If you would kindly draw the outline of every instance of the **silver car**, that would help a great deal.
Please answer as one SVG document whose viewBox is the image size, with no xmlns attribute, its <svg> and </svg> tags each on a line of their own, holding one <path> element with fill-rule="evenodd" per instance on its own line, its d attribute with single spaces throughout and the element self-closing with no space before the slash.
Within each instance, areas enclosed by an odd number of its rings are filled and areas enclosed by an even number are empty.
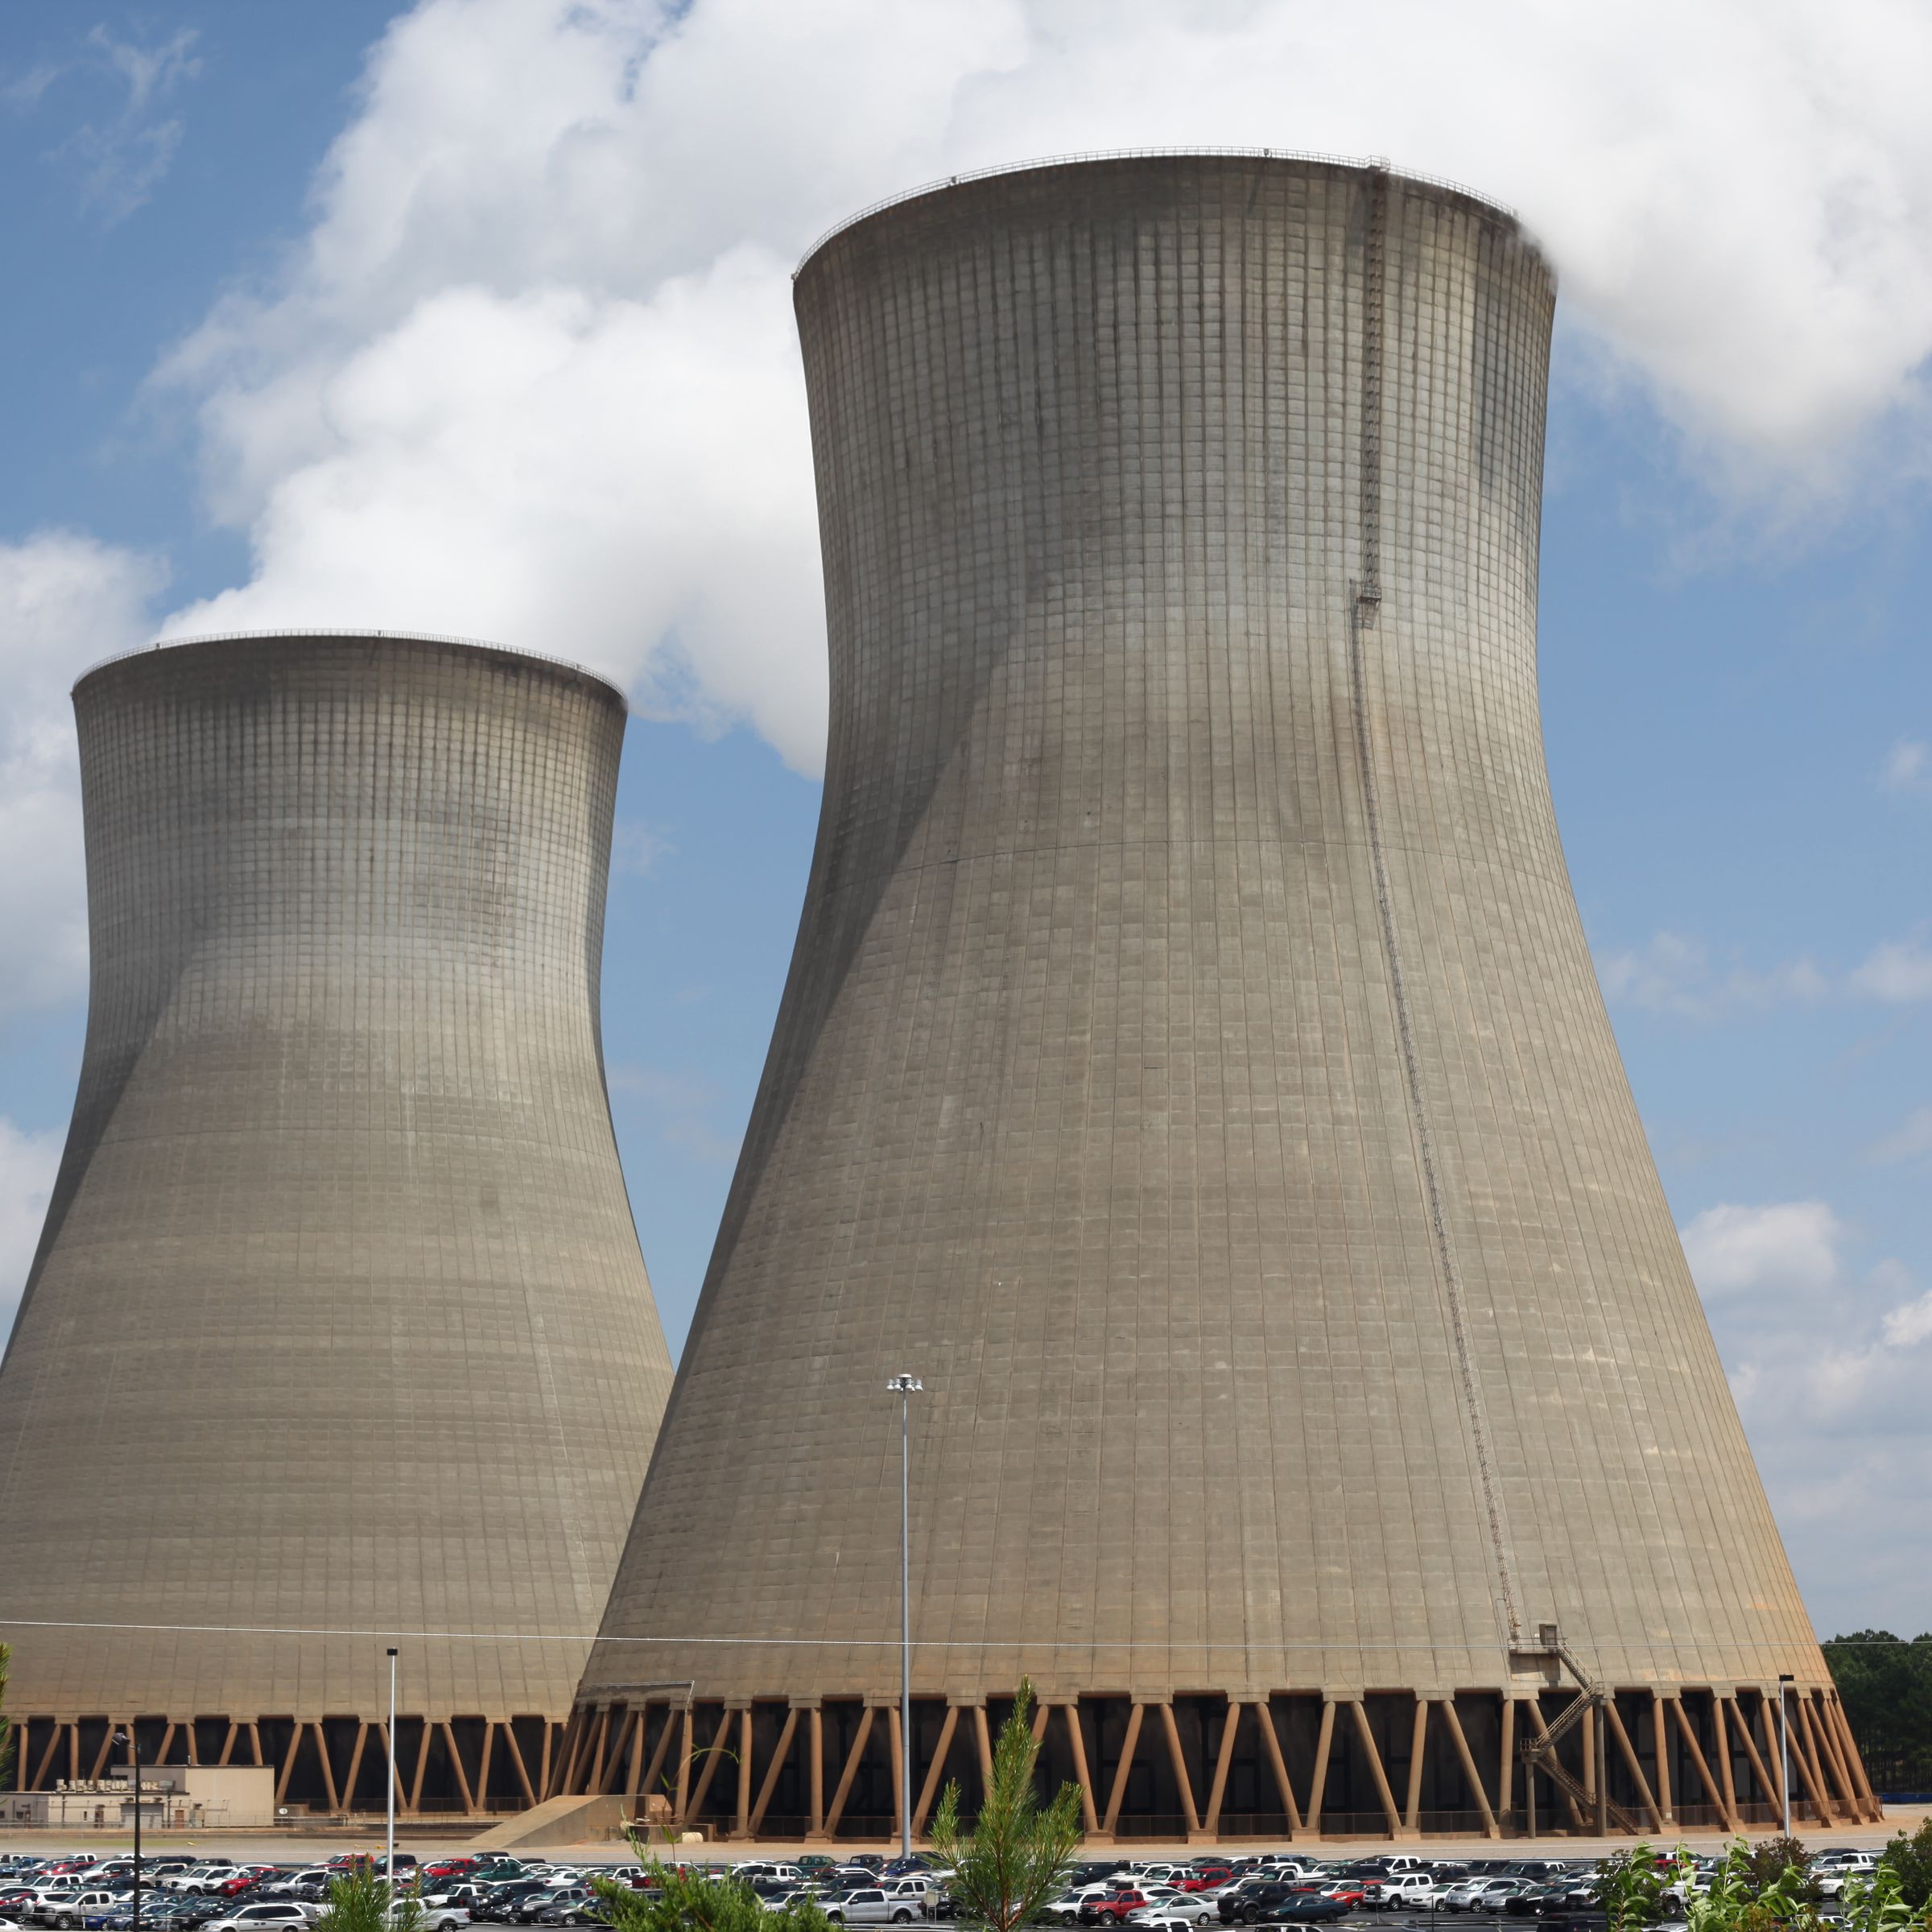
<svg viewBox="0 0 1932 1932">
<path fill-rule="evenodd" d="M 910 1898 L 890 1896 L 880 1886 L 859 1888 L 826 1902 L 824 1909 L 828 1919 L 838 1924 L 910 1924 L 921 1916 L 918 1903 Z"/>
</svg>

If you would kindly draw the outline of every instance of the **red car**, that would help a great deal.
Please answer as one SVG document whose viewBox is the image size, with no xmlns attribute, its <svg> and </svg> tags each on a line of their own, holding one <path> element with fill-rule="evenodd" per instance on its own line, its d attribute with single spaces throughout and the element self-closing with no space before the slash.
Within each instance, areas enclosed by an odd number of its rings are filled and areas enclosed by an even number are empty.
<svg viewBox="0 0 1932 1932">
<path fill-rule="evenodd" d="M 474 1856 L 457 1856 L 437 1860 L 423 1868 L 421 1875 L 427 1879 L 462 1876 L 476 1869 L 481 1861 Z"/>
<path fill-rule="evenodd" d="M 1130 1913 L 1144 1908 L 1152 1902 L 1144 1891 L 1129 1886 L 1083 1902 L 1079 1910 L 1082 1924 L 1120 1926 Z"/>
<path fill-rule="evenodd" d="M 250 1889 L 264 1879 L 275 1875 L 277 1869 L 274 1865 L 257 1865 L 237 1866 L 213 1889 L 222 1897 L 233 1898 Z"/>
<path fill-rule="evenodd" d="M 1229 1883 L 1233 1876 L 1232 1868 L 1224 1865 L 1209 1865 L 1196 1868 L 1193 1876 L 1180 1881 L 1178 1889 L 1187 1893 L 1199 1893 L 1219 1889 Z"/>
</svg>

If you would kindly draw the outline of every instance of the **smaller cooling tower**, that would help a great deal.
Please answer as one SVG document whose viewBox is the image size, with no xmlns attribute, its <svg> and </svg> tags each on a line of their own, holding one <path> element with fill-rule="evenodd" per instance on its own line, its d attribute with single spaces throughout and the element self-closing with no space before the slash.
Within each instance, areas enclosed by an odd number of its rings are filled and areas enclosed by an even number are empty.
<svg viewBox="0 0 1932 1932">
<path fill-rule="evenodd" d="M 476 1812 L 531 1801 L 605 1600 L 671 1376 L 628 1204 L 604 1088 L 597 1000 L 608 861 L 625 709 L 619 692 L 584 671 L 510 651 L 419 638 L 306 635 L 225 638 L 154 649 L 101 666 L 76 685 L 93 947 L 89 1031 L 71 1134 L 0 1380 L 0 1633 L 14 1648 L 10 1698 L 26 1783 L 99 1775 L 114 1727 L 135 1720 L 145 1761 L 273 1764 L 281 1802 L 381 1806 L 387 1643 L 399 1646 L 402 1806 Z"/>
</svg>

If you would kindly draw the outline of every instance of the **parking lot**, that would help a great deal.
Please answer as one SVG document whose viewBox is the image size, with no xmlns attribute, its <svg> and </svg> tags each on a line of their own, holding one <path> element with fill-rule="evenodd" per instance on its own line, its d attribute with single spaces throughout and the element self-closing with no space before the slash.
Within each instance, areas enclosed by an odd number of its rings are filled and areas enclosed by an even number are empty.
<svg viewBox="0 0 1932 1932">
<path fill-rule="evenodd" d="M 1315 1858 L 1300 1850 L 1110 1857 L 1082 1862 L 1064 1893 L 1036 1915 L 1042 1926 L 1157 1932 L 1201 1932 L 1201 1928 L 1340 1924 L 1397 1928 L 1599 1925 L 1593 1856 L 1430 1855 L 1422 1852 Z M 306 1862 L 177 1851 L 143 1856 L 139 1925 L 158 1932 L 303 1932 L 327 1907 L 332 1882 L 351 1871 L 379 1868 L 381 1854 L 363 1848 Z M 644 1884 L 646 1868 L 613 1856 L 555 1859 L 456 1852 L 440 1856 L 398 1852 L 398 1877 L 417 1889 L 427 1932 L 453 1932 L 469 1924 L 594 1929 L 607 1922 L 593 1881 Z M 956 1915 L 935 1860 L 863 1853 L 840 1861 L 820 1852 L 793 1856 L 712 1860 L 700 1868 L 737 1876 L 772 1909 L 810 1897 L 838 1924 L 943 1923 Z M 0 1847 L 0 1932 L 14 1926 L 53 1932 L 130 1932 L 134 1924 L 134 1859 L 126 1850 L 9 1854 Z M 1870 1872 L 1876 1853 L 1872 1845 L 1850 1843 L 1813 1847 L 1826 1916 L 1847 1879 Z M 1715 1863 L 1708 1852 L 1696 1856 L 1687 1885 L 1693 1890 Z M 1666 1902 L 1682 1918 L 1682 1891 Z"/>
</svg>

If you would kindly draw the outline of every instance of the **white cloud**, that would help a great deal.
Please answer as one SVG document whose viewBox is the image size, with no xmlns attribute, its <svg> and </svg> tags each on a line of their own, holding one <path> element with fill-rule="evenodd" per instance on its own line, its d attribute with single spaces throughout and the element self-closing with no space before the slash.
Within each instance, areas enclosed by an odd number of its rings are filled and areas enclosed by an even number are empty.
<svg viewBox="0 0 1932 1932">
<path fill-rule="evenodd" d="M 1809 959 L 1799 959 L 1760 973 L 1741 966 L 1721 967 L 1712 961 L 1709 947 L 1699 939 L 1661 931 L 1643 948 L 1605 954 L 1596 964 L 1600 979 L 1607 1001 L 1703 1020 L 1762 1012 L 1785 1005 L 1812 1003 L 1826 998 L 1831 989 L 1825 976 Z"/>
<path fill-rule="evenodd" d="M 822 753 L 824 696 L 813 499 L 797 482 L 809 473 L 808 443 L 779 260 L 747 246 L 635 302 L 555 287 L 507 296 L 468 285 L 427 296 L 396 326 L 332 363 L 316 394 L 333 441 L 280 468 L 253 522 L 257 579 L 177 614 L 171 634 L 316 623 L 485 635 L 590 664 L 634 687 L 647 711 L 745 718 L 800 769 L 814 769 Z"/>
<path fill-rule="evenodd" d="M 613 873 L 638 877 L 650 875 L 662 859 L 675 852 L 676 848 L 667 831 L 662 827 L 641 820 L 619 819 L 613 827 L 610 865 Z"/>
<path fill-rule="evenodd" d="M 1889 1162 L 1914 1159 L 1932 1154 L 1932 1106 L 1918 1108 L 1909 1113 L 1892 1133 L 1884 1137 L 1869 1149 L 1869 1158 L 1879 1162 Z"/>
<path fill-rule="evenodd" d="M 729 1166 L 737 1161 L 741 1138 L 719 1130 L 714 1123 L 722 1096 L 715 1082 L 699 1077 L 633 1064 L 621 1064 L 609 1070 L 608 1084 L 613 1095 L 630 1097 L 650 1118 L 659 1140 L 707 1164 Z"/>
<path fill-rule="evenodd" d="M 0 1115 L 0 1348 L 3 1348 L 40 1233 L 61 1150 L 63 1137 L 58 1133 L 25 1132 L 8 1118 Z"/>
<path fill-rule="evenodd" d="M 1846 1231 L 1832 1209 L 1822 1201 L 1803 1201 L 1757 1207 L 1724 1203 L 1704 1210 L 1679 1232 L 1698 1287 L 1707 1299 L 1748 1296 L 1761 1300 L 1791 1293 L 1818 1294 L 1830 1287 L 1839 1276 L 1839 1248 Z"/>
<path fill-rule="evenodd" d="M 1608 1002 L 1703 1022 L 1733 1018 L 1833 999 L 1871 1000 L 1889 1004 L 1908 1004 L 1932 998 L 1932 948 L 1923 933 L 1878 943 L 1861 963 L 1845 972 L 1828 973 L 1808 958 L 1798 958 L 1761 972 L 1717 962 L 1709 945 L 1699 937 L 1662 931 L 1641 947 L 1607 952 L 1595 960 L 1600 982 Z"/>
<path fill-rule="evenodd" d="M 1932 1290 L 1913 1302 L 1894 1308 L 1884 1315 L 1883 1328 L 1885 1342 L 1897 1348 L 1912 1348 L 1932 1339 Z"/>
<path fill-rule="evenodd" d="M 1852 1231 L 1827 1203 L 1814 1200 L 1748 1207 L 1725 1204 L 1701 1212 L 1681 1232 L 1740 1410 L 1806 1599 L 1821 1624 L 1849 1628 L 1913 1614 L 1930 1581 L 1925 1552 L 1932 1546 L 1932 1433 L 1925 1423 L 1926 1344 L 1932 1340 L 1932 1298 L 1897 1258 L 1854 1267 Z M 1847 1537 L 1847 1527 L 1883 1521 L 1888 1533 Z"/>
<path fill-rule="evenodd" d="M 1162 0 L 423 0 L 374 50 L 357 111 L 319 177 L 312 228 L 280 287 L 220 304 L 162 372 L 199 407 L 208 502 L 254 543 L 252 581 L 181 616 L 178 626 L 342 621 L 469 632 L 588 660 L 634 684 L 653 709 L 752 722 L 798 766 L 816 766 L 824 715 L 814 506 L 786 271 L 817 231 L 878 197 L 971 167 L 1073 151 L 1189 142 L 1383 152 L 1517 203 L 1562 266 L 1567 305 L 1701 445 L 1749 450 L 1751 474 L 1782 479 L 1832 469 L 1886 411 L 1913 411 L 1932 336 L 1932 143 L 1915 78 L 1932 62 L 1932 20 L 1900 0 L 1849 0 L 1828 18 L 1795 5 L 1637 3 L 1610 16 L 1534 0 L 1447 10 L 1426 0 L 1340 10 L 1316 0 L 1182 7 Z M 1725 1000 L 1810 997 L 1802 962 L 1787 985 L 1726 986 Z"/>
<path fill-rule="evenodd" d="M 182 121 L 157 111 L 171 94 L 200 72 L 200 64 L 192 51 L 199 35 L 185 28 L 156 47 L 118 39 L 104 25 L 97 25 L 87 36 L 85 66 L 105 73 L 125 93 L 115 111 L 106 118 L 83 122 L 54 151 L 52 158 L 76 169 L 81 204 L 112 225 L 148 201 L 171 166 L 184 130 Z M 37 103 L 61 70 L 43 68 L 28 77 L 36 83 L 31 97 Z"/>
<path fill-rule="evenodd" d="M 0 548 L 0 902 L 8 910 L 0 926 L 0 1013 L 35 1007 L 72 995 L 84 985 L 86 956 L 85 883 L 76 758 L 68 692 L 72 679 L 88 663 L 142 642 L 151 599 L 161 589 L 165 574 L 155 560 L 66 532 L 47 532 Z"/>
<path fill-rule="evenodd" d="M 1932 746 L 1922 741 L 1901 740 L 1891 748 L 1879 776 L 1881 788 L 1897 796 L 1932 795 Z"/>
<path fill-rule="evenodd" d="M 1907 1004 L 1932 998 L 1932 952 L 1923 935 L 1916 934 L 1907 939 L 1881 943 L 1850 975 L 1847 984 L 1852 993 L 1891 1004 Z"/>
</svg>

